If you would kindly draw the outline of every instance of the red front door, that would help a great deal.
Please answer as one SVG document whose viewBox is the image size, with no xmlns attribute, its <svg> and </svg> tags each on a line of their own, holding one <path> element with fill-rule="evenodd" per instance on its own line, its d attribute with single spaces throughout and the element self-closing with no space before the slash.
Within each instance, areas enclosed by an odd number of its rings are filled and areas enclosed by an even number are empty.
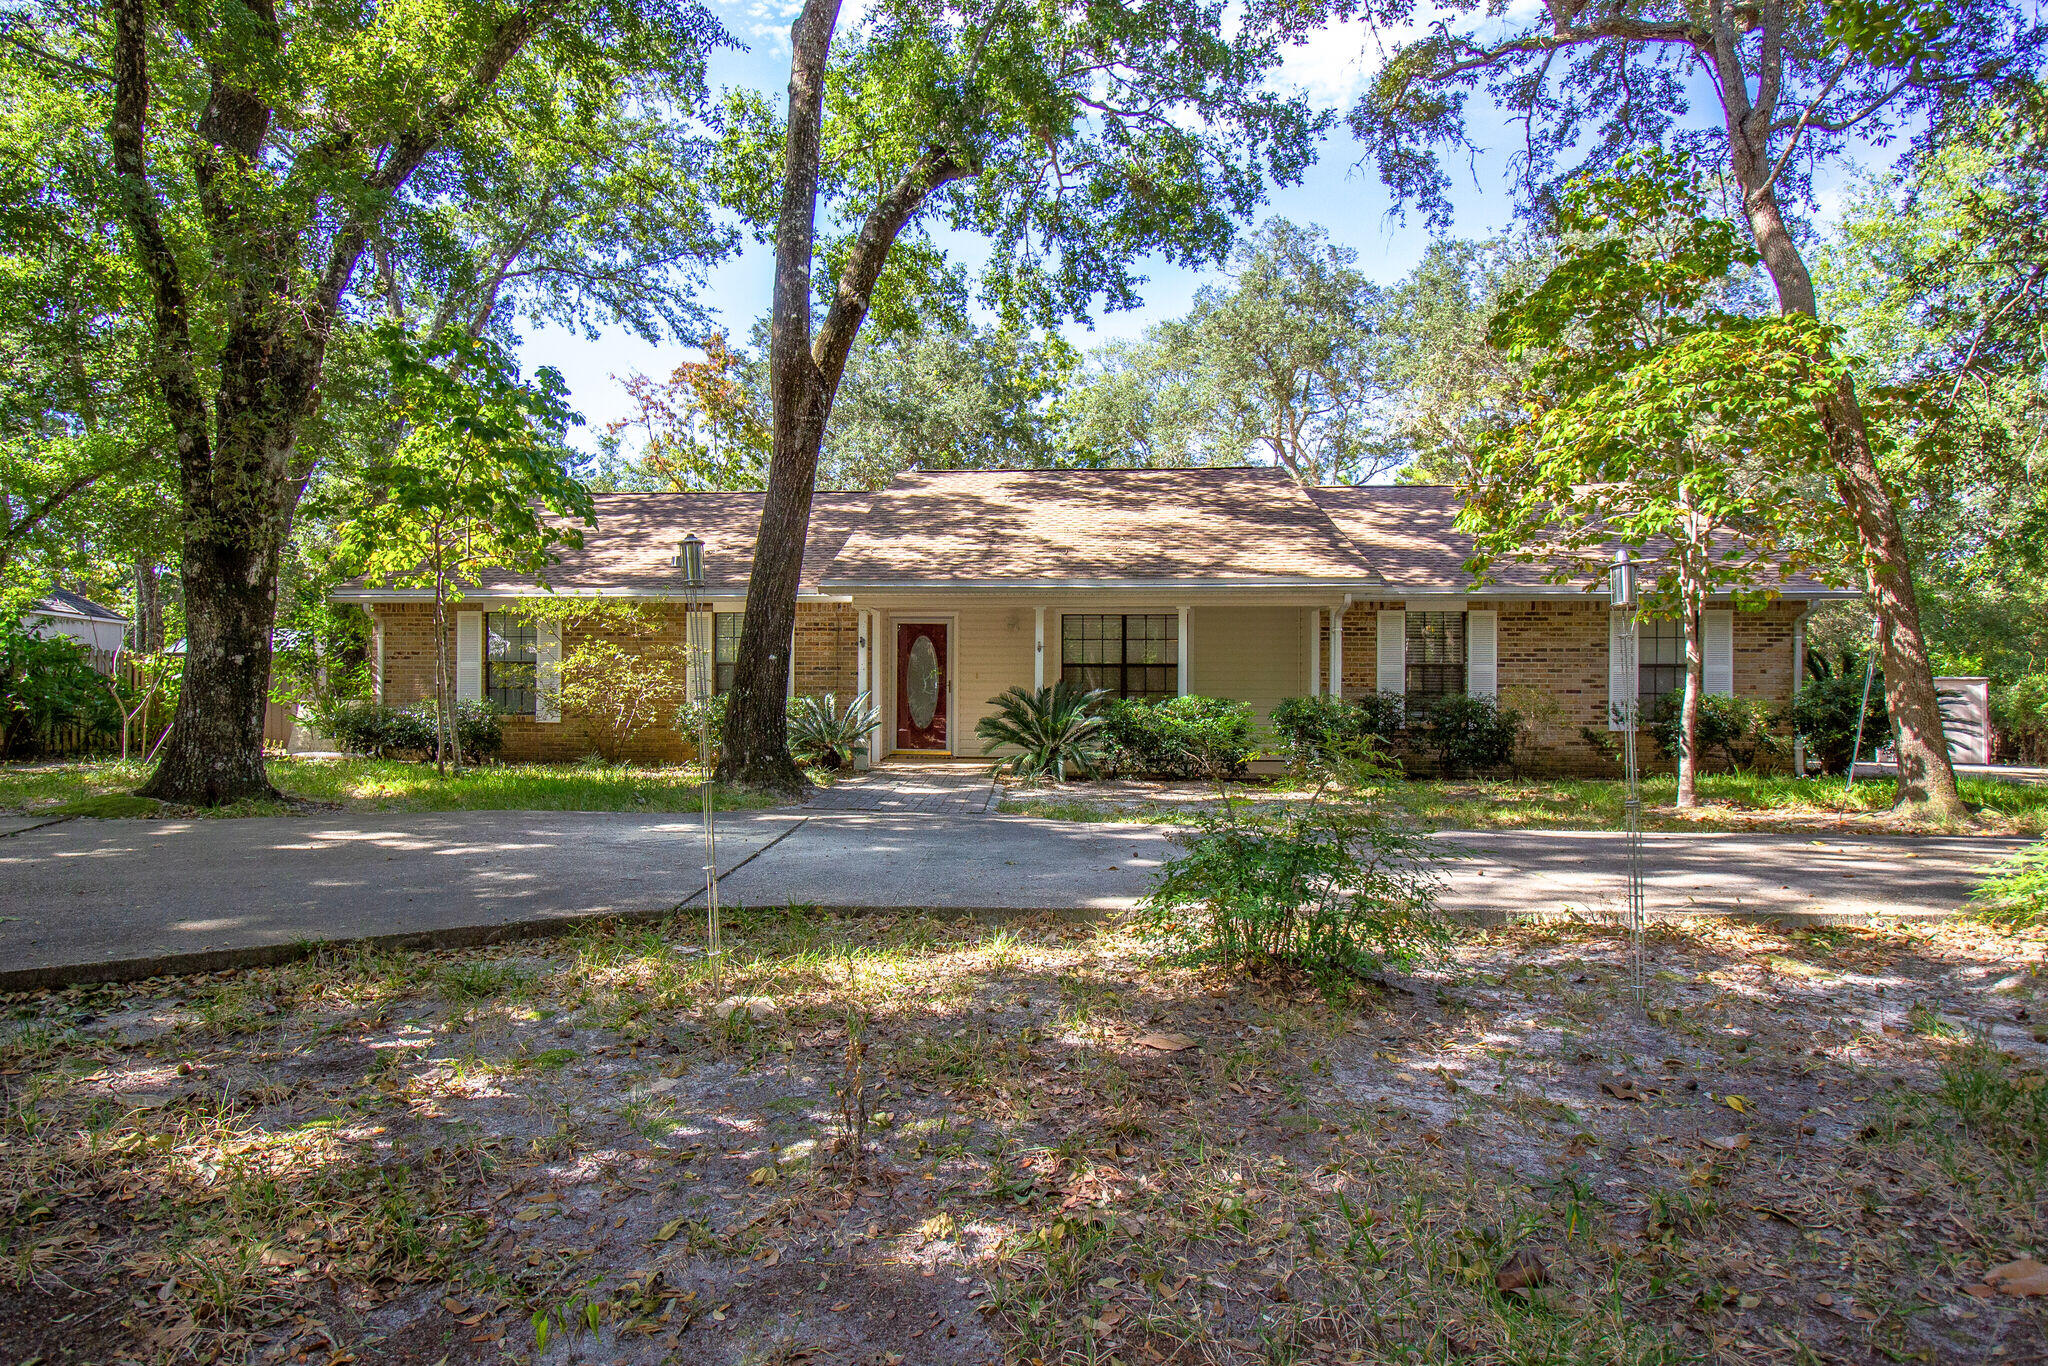
<svg viewBox="0 0 2048 1366">
<path fill-rule="evenodd" d="M 949 751 L 948 728 L 947 625 L 940 623 L 898 623 L 897 673 L 896 748 L 903 750 Z"/>
</svg>

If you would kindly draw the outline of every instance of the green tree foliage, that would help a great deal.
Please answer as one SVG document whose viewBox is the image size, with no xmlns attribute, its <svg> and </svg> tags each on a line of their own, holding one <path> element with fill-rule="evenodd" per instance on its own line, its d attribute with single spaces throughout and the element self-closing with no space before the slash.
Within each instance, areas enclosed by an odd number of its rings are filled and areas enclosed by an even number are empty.
<svg viewBox="0 0 2048 1366">
<path fill-rule="evenodd" d="M 855 344 L 841 383 L 825 438 L 818 477 L 821 487 L 877 489 L 912 465 L 931 470 L 1042 466 L 1065 463 L 1051 407 L 1077 361 L 1073 350 L 1056 336 L 998 324 L 982 323 L 867 336 Z"/>
<path fill-rule="evenodd" d="M 807 0 L 793 25 L 789 106 L 778 112 L 762 97 L 734 97 L 718 171 L 730 202 L 766 237 L 772 223 L 777 265 L 769 348 L 773 454 L 720 772 L 726 778 L 786 790 L 803 784 L 786 746 L 786 645 L 825 427 L 855 340 L 871 313 L 882 332 L 962 306 L 966 285 L 934 245 L 939 230 L 975 234 L 988 242 L 979 295 L 1013 324 L 1047 327 L 1086 314 L 1099 298 L 1115 309 L 1137 303 L 1136 262 L 1154 251 L 1187 265 L 1222 258 L 1270 179 L 1297 179 L 1327 118 L 1270 85 L 1284 38 L 1267 17 L 1186 0 L 1139 6 L 1067 3 L 957 7 L 885 3 L 835 47 L 839 0 Z"/>
<path fill-rule="evenodd" d="M 1237 246 L 1225 284 L 1201 288 L 1187 317 L 1159 327 L 1155 335 L 1169 370 L 1186 376 L 1186 406 L 1196 418 L 1184 439 L 1203 453 L 1204 463 L 1235 464 L 1254 458 L 1278 465 L 1303 484 L 1364 483 L 1390 469 L 1397 459 L 1380 442 L 1385 394 L 1371 329 L 1379 292 L 1356 266 L 1356 251 L 1329 243 L 1327 231 L 1274 218 Z"/>
<path fill-rule="evenodd" d="M 1401 203 L 1418 203 L 1437 222 L 1449 214 L 1443 153 L 1468 150 L 1467 107 L 1478 94 L 1522 125 L 1521 152 L 1513 161 L 1526 206 L 1541 218 L 1556 203 L 1558 187 L 1580 169 L 1604 170 L 1629 151 L 1671 147 L 1723 171 L 1730 209 L 1745 223 L 1786 315 L 1818 316 L 1812 276 L 1788 215 L 1809 197 L 1815 170 L 1842 156 L 1853 138 L 1875 138 L 1956 121 L 1985 98 L 2026 79 L 2038 62 L 2043 33 L 2033 8 L 2012 0 L 1894 6 L 1859 0 L 1803 5 L 1747 0 L 1613 0 L 1506 10 L 1481 0 L 1447 0 L 1422 8 L 1410 0 L 1366 0 L 1357 9 L 1413 35 L 1394 44 L 1373 85 L 1351 111 L 1350 124 Z M 1867 588 L 1887 627 L 1881 641 L 1900 758 L 1898 800 L 1954 817 L 1964 812 L 1946 751 L 1913 582 L 1910 546 L 1854 381 L 1844 372 L 1820 403 L 1835 489 L 1856 527 Z M 1701 91 L 1709 98 L 1707 118 L 1693 114 Z"/>
<path fill-rule="evenodd" d="M 0 600 L 9 616 L 59 578 L 102 593 L 122 580 L 138 561 L 154 565 L 168 548 L 161 531 L 171 507 L 169 430 L 148 369 L 147 284 L 102 226 L 117 209 L 102 169 L 105 149 L 91 90 L 82 80 L 52 81 L 33 47 L 0 41 L 0 240 Z"/>
<path fill-rule="evenodd" d="M 1481 241 L 1442 239 L 1431 242 L 1421 262 L 1399 284 L 1380 293 L 1372 320 L 1382 380 L 1389 394 L 1382 442 L 1403 461 L 1402 481 L 1456 484 L 1464 477 L 1479 443 L 1511 425 L 1518 412 L 1518 399 L 1528 382 L 1528 362 L 1490 344 L 1491 317 L 1509 293 L 1533 289 L 1552 263 L 1549 239 L 1518 234 Z"/>
<path fill-rule="evenodd" d="M 1711 594 L 1760 599 L 1785 574 L 1837 566 L 1846 533 L 1822 470 L 1829 455 L 1819 407 L 1843 371 L 1822 328 L 1805 315 L 1742 315 L 1720 306 L 1733 271 L 1756 260 L 1728 221 L 1710 217 L 1684 163 L 1654 155 L 1625 162 L 1621 173 L 1568 185 L 1557 214 L 1564 237 L 1556 266 L 1535 290 L 1509 299 L 1492 324 L 1494 344 L 1533 361 L 1522 422 L 1479 448 L 1458 524 L 1475 534 L 1479 567 L 1499 557 L 1546 564 L 1559 582 L 1598 576 L 1619 544 L 1641 561 L 1644 611 L 1683 621 L 1687 659 L 1677 804 L 1694 804 L 1703 662 L 1700 624 Z"/>
<path fill-rule="evenodd" d="M 448 604 L 493 568 L 542 575 L 557 546 L 580 544 L 580 532 L 547 515 L 594 520 L 589 493 L 566 471 L 560 436 L 577 417 L 567 406 L 560 374 L 542 367 L 532 385 L 522 383 L 510 356 L 494 344 L 452 328 L 422 343 L 392 322 L 377 333 L 392 377 L 393 416 L 405 433 L 390 453 L 371 464 L 368 478 L 382 490 L 382 499 L 359 512 L 342 535 L 345 558 L 363 567 L 367 581 L 433 590 L 437 732 L 436 759 L 462 760 L 454 721 L 454 673 L 448 645 Z"/>
<path fill-rule="evenodd" d="M 409 309 L 419 283 L 463 302 L 446 317 L 406 318 L 416 331 L 444 320 L 480 335 L 536 251 L 581 268 L 575 296 L 652 318 L 664 264 L 691 228 L 647 171 L 663 117 L 688 112 L 702 96 L 702 56 L 723 34 L 700 7 L 617 0 L 538 0 L 502 7 L 443 0 L 419 7 L 277 9 L 208 1 L 173 9 L 120 0 L 101 11 L 31 2 L 8 13 L 8 48 L 35 85 L 38 108 L 56 109 L 51 92 L 78 90 L 77 127 L 107 130 L 81 164 L 106 188 L 91 233 L 124 242 L 146 297 L 144 346 L 180 495 L 175 529 L 189 643 L 178 711 L 148 795 L 204 804 L 271 795 L 260 753 L 281 556 L 307 481 L 372 384 L 347 365 L 351 337 L 370 312 Z M 617 125 L 599 112 L 629 111 L 650 120 L 602 155 L 590 141 Z M 604 235 L 615 220 L 670 245 L 623 254 Z M 585 209 L 622 202 L 639 215 L 597 222 Z M 565 187 L 567 166 L 591 178 Z"/>
<path fill-rule="evenodd" d="M 1866 182 L 1817 262 L 1817 282 L 1850 350 L 1882 387 L 1880 417 L 1891 439 L 1890 475 L 1909 496 L 1909 520 L 1931 645 L 1941 672 L 1988 675 L 1993 681 L 1994 724 L 2009 752 L 2037 762 L 2048 758 L 2048 396 L 2041 379 L 2048 352 L 2048 96 L 2031 86 L 1986 107 L 1952 137 L 1934 140 L 1898 176 Z"/>
</svg>

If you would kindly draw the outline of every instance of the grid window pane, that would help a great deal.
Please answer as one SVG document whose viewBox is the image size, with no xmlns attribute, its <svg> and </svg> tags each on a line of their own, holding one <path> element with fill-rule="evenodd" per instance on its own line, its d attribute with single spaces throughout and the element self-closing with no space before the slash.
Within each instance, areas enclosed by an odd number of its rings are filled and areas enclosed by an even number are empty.
<svg viewBox="0 0 2048 1366">
<path fill-rule="evenodd" d="M 1061 679 L 1077 688 L 1100 689 L 1115 697 L 1158 700 L 1178 695 L 1178 614 L 1064 614 L 1061 623 Z"/>
<path fill-rule="evenodd" d="M 537 708 L 537 626 L 511 613 L 493 612 L 485 615 L 484 689 L 486 697 L 494 707 L 509 715 L 535 715 Z"/>
<path fill-rule="evenodd" d="M 714 620 L 713 664 L 713 689 L 716 694 L 724 694 L 730 691 L 734 679 L 744 621 L 744 613 L 715 613 Z"/>
<path fill-rule="evenodd" d="M 1437 698 L 1464 694 L 1466 690 L 1466 619 L 1464 611 L 1410 611 L 1406 613 L 1406 651 L 1405 674 L 1406 709 L 1410 719 L 1421 718 Z"/>
<path fill-rule="evenodd" d="M 1638 622 L 1638 715 L 1648 718 L 1659 700 L 1683 686 L 1685 655 L 1683 624 L 1675 618 Z"/>
</svg>

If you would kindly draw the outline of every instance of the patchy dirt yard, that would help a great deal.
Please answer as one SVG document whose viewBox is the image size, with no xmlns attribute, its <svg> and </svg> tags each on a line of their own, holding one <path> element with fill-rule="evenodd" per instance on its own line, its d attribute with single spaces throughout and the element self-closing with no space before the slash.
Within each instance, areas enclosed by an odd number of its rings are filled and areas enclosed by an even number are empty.
<svg viewBox="0 0 2048 1366">
<path fill-rule="evenodd" d="M 469 953 L 313 960 L 284 968 L 9 1000 L 0 1040 L 0 1353 L 5 1362 L 632 1363 L 1312 1362 L 2027 1361 L 2048 1353 L 2039 1268 L 2047 1108 L 2040 943 L 1961 924 L 1913 932 L 1794 933 L 1707 922 L 1647 942 L 1637 1008 L 1627 942 L 1599 925 L 1519 926 L 1466 937 L 1449 963 L 1330 997 L 1301 983 L 1237 981 L 1160 962 L 1118 928 L 1044 919 L 1000 925 L 905 916 L 829 920 L 792 912 L 742 920 L 723 981 L 711 981 L 692 925 Z"/>
</svg>

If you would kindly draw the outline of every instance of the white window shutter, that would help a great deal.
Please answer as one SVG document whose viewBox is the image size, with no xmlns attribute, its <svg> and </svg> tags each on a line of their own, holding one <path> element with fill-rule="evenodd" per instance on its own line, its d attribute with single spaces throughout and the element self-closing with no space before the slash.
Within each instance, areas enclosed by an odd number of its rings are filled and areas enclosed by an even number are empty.
<svg viewBox="0 0 2048 1366">
<path fill-rule="evenodd" d="M 1493 609 L 1468 609 L 1466 616 L 1467 662 L 1467 692 L 1471 695 L 1492 698 L 1498 694 L 1497 630 L 1497 611 Z"/>
<path fill-rule="evenodd" d="M 484 613 L 475 611 L 465 611 L 456 613 L 456 694 L 458 701 L 480 701 L 483 695 L 483 637 Z"/>
<path fill-rule="evenodd" d="M 1733 648 L 1733 612 L 1726 610 L 1707 610 L 1702 615 L 1702 640 L 1704 673 L 1703 684 L 1706 694 L 1731 697 L 1735 695 Z"/>
<path fill-rule="evenodd" d="M 1405 610 L 1380 610 L 1377 616 L 1377 690 L 1383 693 L 1405 694 Z"/>
<path fill-rule="evenodd" d="M 1609 664 L 1609 692 L 1608 727 L 1611 731 L 1624 729 L 1626 709 L 1634 700 L 1638 684 L 1637 680 L 1627 676 L 1623 667 L 1623 638 L 1628 615 L 1620 611 L 1610 611 L 1609 618 L 1610 627 L 1608 648 Z"/>
<path fill-rule="evenodd" d="M 543 722 L 559 722 L 561 718 L 561 628 L 558 622 L 540 622 L 536 628 L 536 720 Z"/>
</svg>

